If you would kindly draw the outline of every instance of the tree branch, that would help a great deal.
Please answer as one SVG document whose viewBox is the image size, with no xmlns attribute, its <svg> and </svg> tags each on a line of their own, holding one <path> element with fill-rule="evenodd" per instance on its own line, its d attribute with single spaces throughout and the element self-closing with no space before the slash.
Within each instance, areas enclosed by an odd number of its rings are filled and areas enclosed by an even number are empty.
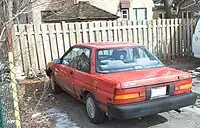
<svg viewBox="0 0 200 128">
<path fill-rule="evenodd" d="M 181 5 L 187 0 L 182 0 L 177 4 L 176 5 L 176 11 L 175 15 L 177 16 L 179 14 Z"/>
</svg>

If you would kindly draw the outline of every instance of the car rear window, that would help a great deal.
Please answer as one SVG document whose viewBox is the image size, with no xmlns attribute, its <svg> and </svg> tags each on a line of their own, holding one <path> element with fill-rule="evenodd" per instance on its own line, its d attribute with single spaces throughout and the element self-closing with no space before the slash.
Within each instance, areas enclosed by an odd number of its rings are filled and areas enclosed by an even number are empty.
<svg viewBox="0 0 200 128">
<path fill-rule="evenodd" d="M 148 50 L 144 47 L 131 47 L 127 48 L 110 49 L 106 49 L 98 50 L 97 53 L 97 61 L 96 68 L 97 72 L 102 73 L 108 73 L 126 71 L 137 70 L 160 67 L 164 66 L 156 56 L 155 56 Z"/>
</svg>

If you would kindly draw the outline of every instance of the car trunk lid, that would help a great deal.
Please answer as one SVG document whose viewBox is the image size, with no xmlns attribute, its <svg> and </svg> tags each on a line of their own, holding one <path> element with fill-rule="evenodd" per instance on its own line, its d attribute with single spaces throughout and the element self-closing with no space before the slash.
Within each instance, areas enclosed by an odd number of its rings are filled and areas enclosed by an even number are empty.
<svg viewBox="0 0 200 128">
<path fill-rule="evenodd" d="M 190 76 L 189 74 L 182 71 L 166 67 L 162 67 L 160 68 L 156 68 L 140 70 L 135 71 L 121 72 L 116 73 L 104 74 L 103 76 L 113 80 L 124 85 L 124 87 L 122 88 L 136 87 L 140 86 L 156 84 L 170 82 L 179 80 L 184 79 L 190 78 Z"/>
</svg>

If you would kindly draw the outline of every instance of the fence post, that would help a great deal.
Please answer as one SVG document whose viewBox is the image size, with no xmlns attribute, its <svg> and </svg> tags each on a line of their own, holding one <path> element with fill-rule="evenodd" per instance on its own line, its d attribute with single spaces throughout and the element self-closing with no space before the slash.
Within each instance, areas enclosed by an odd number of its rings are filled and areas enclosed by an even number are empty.
<svg viewBox="0 0 200 128">
<path fill-rule="evenodd" d="M 20 116 L 19 109 L 19 104 L 18 104 L 19 102 L 17 90 L 17 83 L 15 79 L 14 68 L 13 53 L 14 52 L 9 52 L 9 60 L 10 76 L 10 80 L 11 80 L 10 82 L 12 90 L 11 91 L 13 99 L 14 107 L 14 112 L 15 118 L 16 128 L 21 128 Z"/>
</svg>

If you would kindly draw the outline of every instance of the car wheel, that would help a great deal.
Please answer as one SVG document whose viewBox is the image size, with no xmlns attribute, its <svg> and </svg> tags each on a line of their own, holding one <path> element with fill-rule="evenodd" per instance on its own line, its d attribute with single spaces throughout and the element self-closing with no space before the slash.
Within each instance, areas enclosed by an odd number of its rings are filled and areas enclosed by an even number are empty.
<svg viewBox="0 0 200 128">
<path fill-rule="evenodd" d="M 55 82 L 53 75 L 51 75 L 50 78 L 50 85 L 51 89 L 54 94 L 58 94 L 62 92 L 62 90 L 59 85 Z"/>
<path fill-rule="evenodd" d="M 105 121 L 106 117 L 104 112 L 102 112 L 102 110 L 98 107 L 94 98 L 91 94 L 88 94 L 86 97 L 86 108 L 87 114 L 89 119 L 92 123 L 97 124 L 101 123 Z"/>
</svg>

